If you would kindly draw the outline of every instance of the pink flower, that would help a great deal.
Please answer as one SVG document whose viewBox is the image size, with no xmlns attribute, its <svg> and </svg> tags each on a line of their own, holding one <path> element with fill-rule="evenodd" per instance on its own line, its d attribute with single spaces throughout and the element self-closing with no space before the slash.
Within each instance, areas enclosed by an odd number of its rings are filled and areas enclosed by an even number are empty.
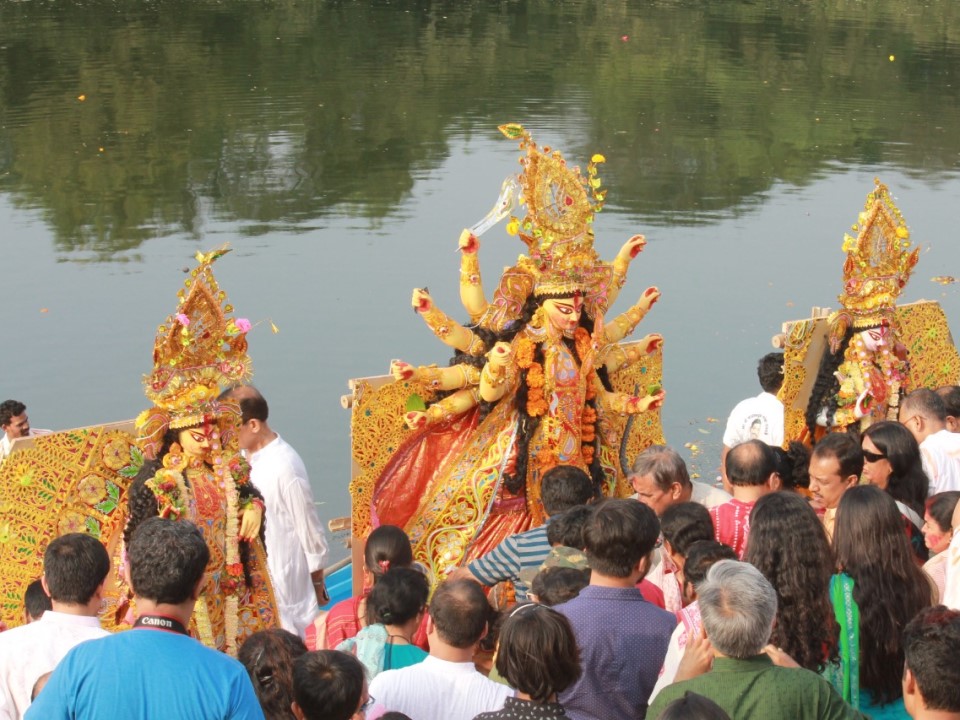
<svg viewBox="0 0 960 720">
<path fill-rule="evenodd" d="M 190 324 L 190 319 L 185 313 L 179 313 L 175 315 L 175 320 L 185 327 Z"/>
<path fill-rule="evenodd" d="M 235 320 L 235 324 L 240 333 L 244 333 L 249 332 L 252 326 L 249 320 L 245 318 L 238 318 Z"/>
</svg>

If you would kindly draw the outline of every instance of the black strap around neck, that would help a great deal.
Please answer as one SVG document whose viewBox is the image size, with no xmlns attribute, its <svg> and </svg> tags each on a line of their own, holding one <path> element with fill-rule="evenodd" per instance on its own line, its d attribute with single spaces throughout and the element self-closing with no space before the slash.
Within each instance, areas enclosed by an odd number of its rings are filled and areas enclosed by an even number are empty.
<svg viewBox="0 0 960 720">
<path fill-rule="evenodd" d="M 189 635 L 186 628 L 179 620 L 162 615 L 144 614 L 138 617 L 133 626 L 135 628 L 142 628 L 162 631 L 185 635 Z"/>
</svg>

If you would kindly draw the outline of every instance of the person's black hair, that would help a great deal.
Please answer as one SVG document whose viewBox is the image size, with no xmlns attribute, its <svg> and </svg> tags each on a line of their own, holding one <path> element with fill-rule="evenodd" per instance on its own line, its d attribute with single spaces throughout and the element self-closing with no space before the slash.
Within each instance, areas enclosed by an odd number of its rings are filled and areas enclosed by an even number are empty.
<svg viewBox="0 0 960 720">
<path fill-rule="evenodd" d="M 10 424 L 12 418 L 23 414 L 26 410 L 25 404 L 16 400 L 7 400 L 0 403 L 0 426 L 5 426 Z"/>
<path fill-rule="evenodd" d="M 761 387 L 765 392 L 774 394 L 778 392 L 783 383 L 784 354 L 781 352 L 772 352 L 765 355 L 759 360 L 757 369 L 758 377 Z"/>
<path fill-rule="evenodd" d="M 82 533 L 69 533 L 52 540 L 45 551 L 43 561 L 44 575 L 51 600 L 55 602 L 83 605 L 87 604 L 104 581 L 110 569 L 109 555 L 101 542 L 92 536 Z"/>
<path fill-rule="evenodd" d="M 804 668 L 818 673 L 828 663 L 836 660 L 839 631 L 830 597 L 831 578 L 836 569 L 832 550 L 823 525 L 805 498 L 796 493 L 778 492 L 765 495 L 757 501 L 750 515 L 750 531 L 743 560 L 757 568 L 772 585 L 777 594 L 777 617 L 770 642 L 782 649 Z"/>
<path fill-rule="evenodd" d="M 894 499 L 907 505 L 922 517 L 929 486 L 929 481 L 923 469 L 919 445 L 910 430 L 900 423 L 892 421 L 882 421 L 869 426 L 863 433 L 863 437 L 867 437 L 886 458 L 890 464 L 892 470 L 887 482 L 886 492 Z"/>
<path fill-rule="evenodd" d="M 674 552 L 684 557 L 690 545 L 694 542 L 714 539 L 714 533 L 713 525 L 709 512 L 705 506 L 695 502 L 685 502 L 672 505 L 665 510 L 660 519 L 661 532 L 665 540 L 669 542 Z"/>
<path fill-rule="evenodd" d="M 580 654 L 575 635 L 568 618 L 546 606 L 532 603 L 515 608 L 502 625 L 496 660 L 496 669 L 512 688 L 529 696 L 532 701 L 538 704 L 548 703 L 578 680 L 581 674 Z"/>
<path fill-rule="evenodd" d="M 307 652 L 306 644 L 296 635 L 279 627 L 255 632 L 239 648 L 237 659 L 244 665 L 250 678 L 266 720 L 295 720 L 290 706 L 293 699 L 293 664 L 295 659 Z"/>
<path fill-rule="evenodd" d="M 397 711 L 390 711 L 380 716 L 379 720 L 412 720 L 409 716 L 401 712 Z"/>
<path fill-rule="evenodd" d="M 583 541 L 583 529 L 592 510 L 589 505 L 577 505 L 557 515 L 551 517 L 546 529 L 547 541 L 551 546 L 560 545 L 582 550 L 584 546 Z"/>
<path fill-rule="evenodd" d="M 659 535 L 659 522 L 653 510 L 642 503 L 629 499 L 607 499 L 596 505 L 584 528 L 584 541 L 586 554 L 592 570 L 609 577 L 625 578 L 631 575 L 639 562 L 653 550 Z"/>
<path fill-rule="evenodd" d="M 368 537 L 364 549 L 364 562 L 368 570 L 372 573 L 374 584 L 389 570 L 395 567 L 409 567 L 413 562 L 412 547 L 408 536 L 401 528 L 391 525 L 381 525 L 373 530 Z"/>
<path fill-rule="evenodd" d="M 771 446 L 759 440 L 751 440 L 734 446 L 728 453 L 725 460 L 726 474 L 732 485 L 739 486 L 756 486 L 763 485 L 773 473 L 777 471 L 778 460 L 776 454 Z"/>
<path fill-rule="evenodd" d="M 781 490 L 795 490 L 799 488 L 809 488 L 809 469 L 810 451 L 803 443 L 796 441 L 790 441 L 787 451 L 778 446 L 773 448 L 777 456 L 777 471 L 781 479 Z"/>
<path fill-rule="evenodd" d="M 293 689 L 294 699 L 307 720 L 348 720 L 358 711 L 363 695 L 365 677 L 363 664 L 353 654 L 332 650 L 322 650 L 302 654 L 293 663 Z"/>
<path fill-rule="evenodd" d="M 945 404 L 941 396 L 929 388 L 918 388 L 906 396 L 901 402 L 901 416 L 919 415 L 929 420 L 944 422 L 947 415 Z"/>
<path fill-rule="evenodd" d="M 541 499 L 545 513 L 552 516 L 565 511 L 575 506 L 585 504 L 591 501 L 595 495 L 595 489 L 592 480 L 584 471 L 577 467 L 560 465 L 550 469 L 541 477 Z"/>
<path fill-rule="evenodd" d="M 210 557 L 210 552 L 199 528 L 190 521 L 165 519 L 154 517 L 144 520 L 134 532 L 127 550 L 131 583 L 137 596 L 162 604 L 178 605 L 189 599 L 194 589 L 203 577 Z"/>
<path fill-rule="evenodd" d="M 429 613 L 436 631 L 442 640 L 455 648 L 464 649 L 470 648 L 480 641 L 492 618 L 492 610 L 479 584 L 470 580 L 446 580 L 437 587 L 430 602 Z"/>
<path fill-rule="evenodd" d="M 43 616 L 45 611 L 52 609 L 52 603 L 50 598 L 43 589 L 41 579 L 36 579 L 29 584 L 24 593 L 23 599 L 25 612 L 31 619 L 36 620 Z"/>
<path fill-rule="evenodd" d="M 837 371 L 844 360 L 845 352 L 855 334 L 852 326 L 847 328 L 839 344 L 835 353 L 831 351 L 829 344 L 824 347 L 817 373 L 805 413 L 805 418 L 808 431 L 811 438 L 816 437 L 819 427 L 817 421 L 822 409 L 826 407 L 827 415 L 827 426 L 831 425 L 838 406 L 837 394 L 840 387 L 840 381 L 837 375 Z"/>
<path fill-rule="evenodd" d="M 701 540 L 691 543 L 687 549 L 683 571 L 684 581 L 691 584 L 695 590 L 705 579 L 707 572 L 712 565 L 722 560 L 739 560 L 736 552 L 728 546 L 713 539 L 708 540 Z"/>
<path fill-rule="evenodd" d="M 221 394 L 220 399 L 228 398 L 237 401 L 241 410 L 242 422 L 245 423 L 252 419 L 256 419 L 262 422 L 266 422 L 269 415 L 269 408 L 267 402 L 258 389 L 251 385 L 240 385 L 230 389 Z"/>
<path fill-rule="evenodd" d="M 902 697 L 901 679 L 904 654 L 901 638 L 903 626 L 922 609 L 931 605 L 934 591 L 929 579 L 917 564 L 903 525 L 903 518 L 892 497 L 877 487 L 870 485 L 857 485 L 843 492 L 836 514 L 833 541 L 838 567 L 854 580 L 853 599 L 860 609 L 860 687 L 870 691 L 876 701 L 886 704 Z"/>
<path fill-rule="evenodd" d="M 401 626 L 413 619 L 425 609 L 429 594 L 429 584 L 423 573 L 411 567 L 396 567 L 389 570 L 380 578 L 371 591 L 367 600 L 368 623 L 378 623 Z"/>
<path fill-rule="evenodd" d="M 704 696 L 687 690 L 682 698 L 678 698 L 667 705 L 656 720 L 731 720 L 730 716 L 715 702 Z"/>
<path fill-rule="evenodd" d="M 864 459 L 859 437 L 851 433 L 839 432 L 827 434 L 814 444 L 811 454 L 811 458 L 822 457 L 832 457 L 838 460 L 840 477 L 844 479 L 854 474 L 859 478 L 863 471 Z"/>
<path fill-rule="evenodd" d="M 530 591 L 541 604 L 552 607 L 568 601 L 578 596 L 581 590 L 589 584 L 590 578 L 590 568 L 581 569 L 559 566 L 551 566 L 543 569 L 536 575 L 531 583 Z"/>
<path fill-rule="evenodd" d="M 943 532 L 950 532 L 952 529 L 952 519 L 955 508 L 960 498 L 960 491 L 945 491 L 936 494 L 928 498 L 926 502 L 926 510 Z"/>
<path fill-rule="evenodd" d="M 960 611 L 940 605 L 920 611 L 905 627 L 903 637 L 905 668 L 913 674 L 925 707 L 930 711 L 960 712 L 960 664 L 956 661 L 960 653 Z"/>
<path fill-rule="evenodd" d="M 939 395 L 944 405 L 946 415 L 955 418 L 960 418 L 960 386 L 956 385 L 948 385 L 937 388 L 935 392 Z"/>
</svg>

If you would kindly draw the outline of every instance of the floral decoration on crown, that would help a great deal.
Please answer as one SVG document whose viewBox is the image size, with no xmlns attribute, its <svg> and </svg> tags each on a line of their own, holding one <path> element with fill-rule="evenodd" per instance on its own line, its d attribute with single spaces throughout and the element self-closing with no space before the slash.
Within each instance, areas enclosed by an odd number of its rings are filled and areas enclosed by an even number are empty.
<svg viewBox="0 0 960 720">
<path fill-rule="evenodd" d="M 862 329 L 889 323 L 898 298 L 913 272 L 918 260 L 919 248 L 911 249 L 910 234 L 902 215 L 894 202 L 886 185 L 875 179 L 875 188 L 867 197 L 865 205 L 852 229 L 857 235 L 844 234 L 843 250 L 848 254 L 843 267 L 844 290 L 838 297 L 843 309 L 835 314 L 831 335 L 841 337 L 851 325 L 855 328 Z"/>
<path fill-rule="evenodd" d="M 597 167 L 606 160 L 601 154 L 592 155 L 585 177 L 578 167 L 569 166 L 561 153 L 546 146 L 540 148 L 522 124 L 510 123 L 498 127 L 505 137 L 518 141 L 523 154 L 519 160 L 523 169 L 518 177 L 521 190 L 521 203 L 527 209 L 524 218 L 511 217 L 507 225 L 508 234 L 519 235 L 528 248 L 529 256 L 520 256 L 516 265 L 505 272 L 495 293 L 486 325 L 501 331 L 515 320 L 528 294 L 558 297 L 580 293 L 585 296 L 588 311 L 593 315 L 604 309 L 605 296 L 612 277 L 610 267 L 601 261 L 594 249 L 593 220 L 604 204 L 606 193 L 597 174 Z"/>
<path fill-rule="evenodd" d="M 247 319 L 230 317 L 233 309 L 214 277 L 212 266 L 215 261 L 230 251 L 226 244 L 208 253 L 196 253 L 198 264 L 179 292 L 177 308 L 157 330 L 154 348 L 154 367 L 152 372 L 144 377 L 145 394 L 154 407 L 140 415 L 136 422 L 145 449 L 158 447 L 166 430 L 190 427 L 226 414 L 238 415 L 236 403 L 218 401 L 218 395 L 228 387 L 248 380 L 252 374 L 252 365 L 247 350 L 246 334 L 252 326 Z"/>
</svg>

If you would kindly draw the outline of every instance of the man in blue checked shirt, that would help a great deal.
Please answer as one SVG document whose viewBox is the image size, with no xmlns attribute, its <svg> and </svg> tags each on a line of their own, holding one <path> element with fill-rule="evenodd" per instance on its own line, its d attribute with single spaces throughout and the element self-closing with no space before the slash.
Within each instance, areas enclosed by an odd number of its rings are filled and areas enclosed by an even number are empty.
<svg viewBox="0 0 960 720">
<path fill-rule="evenodd" d="M 538 569 L 551 550 L 544 525 L 507 537 L 494 549 L 456 572 L 453 577 L 459 579 L 472 579 L 486 586 L 493 586 L 504 581 L 510 581 L 514 584 L 517 602 L 526 601 L 529 587 L 520 577 L 521 570 Z M 590 477 L 581 469 L 571 466 L 557 466 L 546 472 L 542 478 L 541 497 L 545 513 L 549 516 L 554 516 L 575 506 L 590 503 L 594 498 L 594 488 Z"/>
</svg>

